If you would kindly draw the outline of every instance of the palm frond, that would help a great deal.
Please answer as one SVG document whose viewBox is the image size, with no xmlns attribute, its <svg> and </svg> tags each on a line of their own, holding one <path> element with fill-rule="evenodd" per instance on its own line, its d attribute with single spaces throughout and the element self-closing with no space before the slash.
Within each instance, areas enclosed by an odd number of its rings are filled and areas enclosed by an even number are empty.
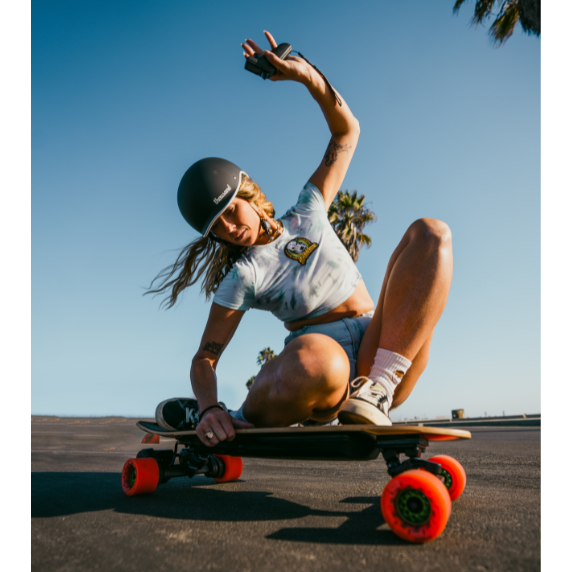
<svg viewBox="0 0 572 572">
<path fill-rule="evenodd" d="M 518 4 L 519 16 L 519 20 L 525 33 L 539 36 L 541 32 L 541 0 L 519 0 Z"/>
<path fill-rule="evenodd" d="M 513 33 L 516 25 L 519 20 L 519 15 L 518 0 L 513 0 L 504 4 L 502 11 L 497 17 L 490 28 L 489 33 L 495 45 L 499 47 L 507 41 Z"/>
<path fill-rule="evenodd" d="M 477 0 L 475 7 L 474 14 L 471 22 L 475 27 L 479 25 L 485 21 L 492 13 L 493 8 L 496 0 Z M 501 12 L 505 2 L 503 0 L 499 0 L 501 3 Z"/>
<path fill-rule="evenodd" d="M 371 239 L 368 235 L 363 234 L 359 234 L 357 237 L 357 241 L 360 243 L 366 244 L 366 246 L 370 247 L 372 242 Z"/>
<path fill-rule="evenodd" d="M 358 196 L 357 189 L 352 192 L 347 191 L 339 191 L 334 200 L 331 204 L 328 213 L 329 221 L 338 237 L 352 258 L 354 262 L 357 262 L 359 255 L 359 250 L 362 245 L 371 246 L 371 238 L 362 233 L 365 226 L 376 219 L 375 214 L 369 209 L 365 207 L 365 195 Z"/>
<path fill-rule="evenodd" d="M 476 0 L 473 16 L 471 20 L 471 25 L 477 27 L 482 24 L 493 15 L 493 10 L 496 4 L 499 9 L 489 30 L 489 35 L 495 47 L 500 47 L 511 37 L 519 20 L 525 33 L 539 36 L 541 27 L 541 0 Z M 456 15 L 466 0 L 456 0 L 452 12 Z"/>
<path fill-rule="evenodd" d="M 456 0 L 455 4 L 453 8 L 453 13 L 457 13 L 462 5 L 465 1 L 466 0 Z"/>
<path fill-rule="evenodd" d="M 275 354 L 273 350 L 269 347 L 267 347 L 260 351 L 257 358 L 257 365 L 261 366 L 262 365 L 266 363 L 275 357 Z"/>
</svg>

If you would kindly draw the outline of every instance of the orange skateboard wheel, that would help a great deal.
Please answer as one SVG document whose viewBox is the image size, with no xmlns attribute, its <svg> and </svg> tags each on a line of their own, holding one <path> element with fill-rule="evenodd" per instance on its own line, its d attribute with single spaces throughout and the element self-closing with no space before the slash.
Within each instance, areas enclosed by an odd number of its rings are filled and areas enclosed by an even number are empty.
<svg viewBox="0 0 572 572">
<path fill-rule="evenodd" d="M 461 464 L 457 460 L 450 456 L 446 455 L 439 455 L 429 459 L 429 461 L 441 464 L 441 473 L 445 479 L 445 485 L 450 495 L 451 501 L 453 501 L 460 497 L 465 488 L 467 479 L 465 471 Z"/>
<path fill-rule="evenodd" d="M 392 479 L 385 487 L 381 497 L 381 508 L 384 519 L 393 532 L 403 539 L 411 542 L 422 543 L 430 541 L 438 537 L 445 528 L 451 511 L 451 501 L 447 490 L 441 481 L 435 476 L 427 472 L 414 469 L 406 471 Z"/>
<path fill-rule="evenodd" d="M 220 477 L 214 479 L 215 481 L 220 483 L 225 482 L 235 481 L 239 479 L 242 473 L 243 469 L 243 463 L 241 457 L 235 457 L 227 455 L 214 455 L 218 458 L 222 460 L 225 466 L 225 470 L 224 474 Z"/>
<path fill-rule="evenodd" d="M 425 434 L 424 433 L 423 437 L 430 441 L 444 441 L 457 440 L 458 437 L 454 436 L 445 435 Z"/>
<path fill-rule="evenodd" d="M 159 467 L 157 461 L 153 458 L 133 458 L 127 460 L 123 468 L 122 475 L 122 488 L 124 493 L 129 496 L 132 496 L 151 493 L 155 490 L 159 482 Z"/>
</svg>

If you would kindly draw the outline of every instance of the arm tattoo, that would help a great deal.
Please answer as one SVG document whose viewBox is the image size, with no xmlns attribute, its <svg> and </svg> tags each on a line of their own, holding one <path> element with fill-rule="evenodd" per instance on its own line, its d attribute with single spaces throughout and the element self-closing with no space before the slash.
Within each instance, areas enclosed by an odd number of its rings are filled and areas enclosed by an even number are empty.
<svg viewBox="0 0 572 572">
<path fill-rule="evenodd" d="M 343 152 L 348 152 L 352 147 L 349 145 L 341 145 L 336 143 L 332 138 L 329 143 L 324 156 L 325 164 L 328 168 L 336 161 L 338 157 L 338 153 Z"/>
<path fill-rule="evenodd" d="M 203 348 L 202 347 L 203 351 L 207 351 L 212 353 L 216 355 L 220 354 L 223 348 L 223 344 L 221 344 L 214 342 L 207 342 Z"/>
</svg>

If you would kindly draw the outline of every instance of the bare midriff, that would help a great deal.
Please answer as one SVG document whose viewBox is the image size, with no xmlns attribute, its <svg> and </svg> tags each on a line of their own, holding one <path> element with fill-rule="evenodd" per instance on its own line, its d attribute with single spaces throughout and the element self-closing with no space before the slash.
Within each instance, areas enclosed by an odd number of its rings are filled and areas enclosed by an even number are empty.
<svg viewBox="0 0 572 572">
<path fill-rule="evenodd" d="M 361 280 L 352 295 L 340 305 L 324 314 L 313 318 L 284 323 L 286 329 L 292 332 L 300 329 L 305 326 L 312 325 L 329 323 L 337 321 L 344 318 L 355 317 L 374 309 L 374 303 L 366 288 L 364 281 Z"/>
</svg>

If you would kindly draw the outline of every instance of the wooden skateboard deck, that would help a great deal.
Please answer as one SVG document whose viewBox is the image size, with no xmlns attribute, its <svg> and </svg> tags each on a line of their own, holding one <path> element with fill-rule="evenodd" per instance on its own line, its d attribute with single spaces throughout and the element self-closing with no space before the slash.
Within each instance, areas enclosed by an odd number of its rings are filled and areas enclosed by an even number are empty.
<svg viewBox="0 0 572 572">
<path fill-rule="evenodd" d="M 288 434 L 301 435 L 309 433 L 329 434 L 353 432 L 367 433 L 373 435 L 423 435 L 428 441 L 445 440 L 470 439 L 471 433 L 465 430 L 418 426 L 414 425 L 382 426 L 370 425 L 339 425 L 335 426 L 315 427 L 256 428 L 250 429 L 235 429 L 237 435 L 248 435 L 255 436 Z M 167 438 L 182 440 L 189 438 L 196 437 L 196 431 L 167 431 L 155 423 L 140 421 L 136 425 L 145 432 Z"/>
</svg>

